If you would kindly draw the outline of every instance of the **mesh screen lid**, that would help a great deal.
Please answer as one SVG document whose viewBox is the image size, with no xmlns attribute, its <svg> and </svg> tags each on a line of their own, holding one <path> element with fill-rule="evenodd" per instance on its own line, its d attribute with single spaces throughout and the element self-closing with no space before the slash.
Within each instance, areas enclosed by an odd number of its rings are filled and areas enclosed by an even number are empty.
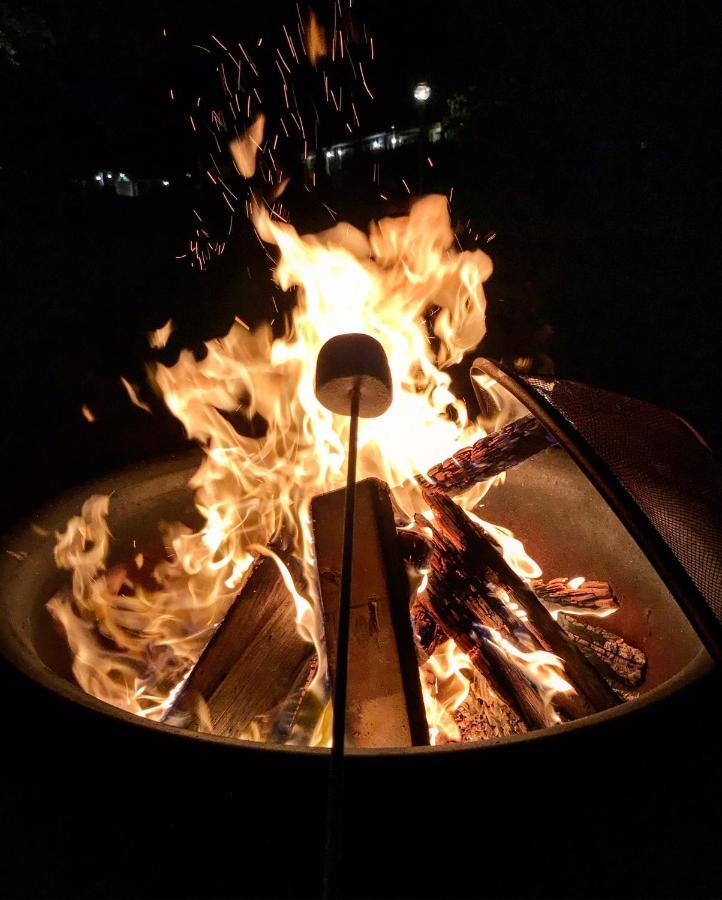
<svg viewBox="0 0 722 900">
<path fill-rule="evenodd" d="M 612 507 L 667 584 L 715 660 L 722 661 L 722 473 L 706 446 L 684 420 L 655 405 L 594 387 L 548 376 L 534 376 L 506 371 L 485 358 L 476 359 L 471 370 L 485 373 L 522 402 L 561 443 Z"/>
</svg>

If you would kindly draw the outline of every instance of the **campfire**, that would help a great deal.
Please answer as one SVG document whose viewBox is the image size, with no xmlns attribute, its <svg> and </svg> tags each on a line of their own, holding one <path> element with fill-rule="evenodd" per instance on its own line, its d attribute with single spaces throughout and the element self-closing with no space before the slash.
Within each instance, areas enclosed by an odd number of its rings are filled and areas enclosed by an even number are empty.
<svg viewBox="0 0 722 900">
<path fill-rule="evenodd" d="M 296 306 L 281 338 L 268 323 L 251 330 L 239 317 L 226 336 L 209 342 L 202 360 L 185 349 L 174 366 L 154 365 L 148 380 L 205 454 L 189 483 L 196 509 L 183 521 L 157 521 L 157 539 L 135 540 L 132 553 L 118 560 L 108 522 L 113 496 L 91 495 L 56 538 L 55 563 L 71 574 L 70 584 L 50 599 L 47 608 L 68 642 L 74 678 L 87 694 L 143 718 L 237 739 L 328 747 L 331 737 L 330 686 L 334 680 L 348 419 L 323 407 L 313 389 L 320 347 L 336 335 L 354 332 L 375 337 L 389 357 L 394 401 L 381 417 L 360 421 L 346 735 L 355 746 L 390 747 L 481 740 L 549 727 L 596 713 L 635 697 L 645 678 L 646 655 L 612 624 L 620 603 L 606 571 L 543 571 L 502 518 L 487 521 L 485 509 L 517 468 L 534 459 L 564 453 L 546 427 L 480 370 L 470 373 L 486 417 L 472 418 L 453 388 L 448 366 L 461 363 L 485 335 L 484 285 L 493 268 L 483 251 L 457 251 L 445 197 L 428 196 L 416 202 L 408 215 L 374 222 L 365 233 L 343 222 L 326 232 L 303 236 L 260 205 L 253 213 L 257 233 L 279 256 L 273 277 L 284 290 L 296 290 Z M 255 416 L 264 421 L 263 436 L 248 436 L 247 423 Z M 168 341 L 171 323 L 149 336 L 154 347 Z M 533 526 L 522 537 L 533 548 Z"/>
</svg>

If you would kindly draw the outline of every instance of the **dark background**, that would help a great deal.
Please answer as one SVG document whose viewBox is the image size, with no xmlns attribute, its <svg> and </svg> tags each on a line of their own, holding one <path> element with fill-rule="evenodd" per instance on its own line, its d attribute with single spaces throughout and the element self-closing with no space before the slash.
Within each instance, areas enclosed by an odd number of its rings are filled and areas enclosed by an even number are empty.
<svg viewBox="0 0 722 900">
<path fill-rule="evenodd" d="M 359 96 L 362 133 L 417 124 L 411 90 L 420 77 L 432 85 L 429 118 L 442 120 L 447 134 L 423 187 L 454 194 L 451 209 L 464 247 L 478 239 L 496 263 L 487 291 L 489 334 L 480 351 L 504 360 L 551 355 L 559 374 L 654 401 L 685 416 L 718 451 L 722 444 L 719 410 L 720 58 L 720 13 L 709 3 L 424 2 L 357 0 L 353 7 L 376 38 L 377 59 L 367 70 L 375 101 Z M 113 468 L 184 447 L 182 431 L 156 404 L 153 418 L 128 403 L 119 376 L 141 383 L 149 352 L 144 334 L 172 316 L 179 327 L 164 358 L 227 330 L 236 313 L 252 323 L 271 313 L 267 259 L 238 218 L 225 253 L 201 272 L 183 258 L 200 210 L 212 233 L 225 233 L 226 221 L 203 178 L 209 147 L 188 128 L 187 115 L 197 95 L 211 99 L 218 90 L 211 34 L 252 46 L 261 33 L 277 37 L 281 21 L 294 21 L 294 4 L 98 2 L 0 3 L 0 294 L 2 298 L 3 494 L 0 522 L 8 526 L 63 488 Z M 518 892 L 526 896 L 715 896 L 719 894 L 720 743 L 716 680 L 650 722 L 646 735 L 668 743 L 652 760 L 642 721 L 616 744 L 607 731 L 593 755 L 637 770 L 619 786 L 606 775 L 583 813 L 555 815 L 556 869 L 550 869 L 536 840 Z M 4 784 L 6 825 L 15 834 L 4 896 L 158 895 L 166 865 L 145 850 L 147 819 L 158 817 L 170 828 L 161 844 L 165 860 L 205 813 L 199 801 L 188 810 L 161 790 L 163 814 L 133 811 L 113 794 L 125 817 L 108 826 L 111 848 L 84 818 L 94 784 L 103 784 L 106 769 L 90 748 L 79 800 L 59 775 Z M 311 194 L 303 191 L 298 153 L 288 152 L 290 208 L 303 228 L 331 225 L 322 201 L 356 224 L 408 205 L 399 177 L 417 184 L 414 152 L 384 161 L 386 204 L 361 172 L 350 171 Z M 450 887 L 439 874 L 454 846 L 429 824 L 425 836 L 444 858 L 427 872 L 428 895 L 518 895 L 489 865 L 483 850 L 467 838 Z M 88 747 L 135 757 L 120 785 L 132 794 L 138 754 L 148 752 L 162 769 L 166 745 L 146 749 L 104 726 L 96 732 L 71 718 Z M 171 180 L 170 189 L 131 199 L 89 189 L 84 183 L 104 169 Z M 47 756 L 67 714 L 41 705 L 27 741 L 11 745 L 9 760 L 22 773 L 32 746 Z M 190 893 L 243 894 L 225 859 L 187 879 Z M 309 893 L 315 870 L 297 847 L 290 855 L 281 894 Z M 422 882 L 417 868 L 408 882 L 401 871 L 379 886 L 365 870 L 357 894 L 412 895 Z M 236 787 L 209 800 L 208 814 L 228 827 L 229 806 L 263 793 L 239 777 Z M 257 866 L 272 866 L 273 843 L 269 838 L 255 868 L 249 864 L 246 894 L 274 893 Z M 601 856 L 608 840 L 615 849 L 600 875 L 579 859 L 584 847 Z M 346 139 L 342 121 L 324 116 L 322 143 Z M 137 867 L 135 878 L 99 861 L 106 851 Z M 57 756 L 76 779 L 77 753 L 63 744 Z M 8 714 L 9 727 L 29 716 L 24 696 Z M 166 771 L 177 783 L 184 777 L 180 753 Z M 375 774 L 367 779 L 384 793 L 395 777 Z M 520 820 L 506 811 L 502 828 L 513 830 Z M 80 415 L 83 402 L 97 415 L 92 425 Z M 427 807 L 416 795 L 414 814 L 420 822 Z M 9 673 L 4 682 L 13 692 L 24 689 Z M 468 765 L 458 775 L 471 782 L 477 777 Z M 80 826 L 86 845 L 71 836 Z M 227 833 L 222 852 L 234 851 Z M 629 807 L 623 796 L 636 783 Z M 307 827 L 320 827 L 312 810 Z M 484 778 L 473 789 L 484 797 Z"/>
<path fill-rule="evenodd" d="M 481 351 L 506 361 L 549 353 L 559 374 L 652 400 L 685 416 L 717 449 L 722 439 L 718 402 L 720 177 L 719 16 L 709 3 L 455 3 L 365 2 L 353 4 L 376 44 L 376 62 L 366 66 L 375 101 L 356 91 L 363 133 L 418 122 L 410 92 L 418 77 L 428 79 L 433 91 L 428 118 L 442 121 L 450 139 L 431 148 L 438 164 L 425 174 L 425 190 L 454 191 L 451 209 L 464 247 L 477 240 L 494 258 L 495 272 L 487 287 L 489 335 Z M 127 403 L 118 376 L 142 382 L 147 331 L 173 316 L 178 330 L 168 354 L 226 331 L 236 313 L 252 322 L 272 314 L 267 260 L 238 213 L 226 251 L 201 272 L 181 258 L 198 225 L 193 209 L 225 240 L 227 222 L 205 176 L 209 145 L 187 125 L 197 95 L 209 106 L 219 93 L 216 57 L 191 46 L 215 47 L 211 32 L 228 45 L 241 38 L 251 49 L 259 35 L 277 45 L 281 21 L 295 22 L 295 4 L 100 3 L 47 1 L 33 4 L 1 3 L 0 186 L 0 280 L 3 302 L 4 450 L 17 478 L 3 519 L 14 519 L 61 487 L 128 461 L 173 450 L 183 440 L 179 429 L 159 411 L 153 420 Z M 373 215 L 401 211 L 409 204 L 399 176 L 416 185 L 417 161 L 414 150 L 383 161 L 385 204 L 366 172 L 323 183 L 311 194 L 303 190 L 299 152 L 287 154 L 293 181 L 287 193 L 295 222 L 310 230 L 332 224 L 322 202 L 361 226 Z M 132 199 L 83 189 L 80 183 L 105 168 L 171 179 L 169 190 Z M 320 140 L 348 138 L 340 118 L 323 111 Z M 80 404 L 88 403 L 98 420 L 89 426 L 80 415 Z"/>
</svg>

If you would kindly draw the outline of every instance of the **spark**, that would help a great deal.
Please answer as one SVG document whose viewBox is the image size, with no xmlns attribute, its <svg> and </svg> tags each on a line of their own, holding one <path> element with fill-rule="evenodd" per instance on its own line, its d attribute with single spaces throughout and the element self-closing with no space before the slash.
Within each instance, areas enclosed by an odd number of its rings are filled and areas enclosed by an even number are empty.
<svg viewBox="0 0 722 900">
<path fill-rule="evenodd" d="M 374 96 L 370 90 L 366 81 L 362 63 L 359 62 L 359 68 L 362 82 L 363 86 L 371 99 L 374 99 Z"/>
<path fill-rule="evenodd" d="M 280 59 L 284 67 L 289 74 L 292 72 L 281 52 L 279 48 L 276 48 L 276 52 Z"/>
</svg>

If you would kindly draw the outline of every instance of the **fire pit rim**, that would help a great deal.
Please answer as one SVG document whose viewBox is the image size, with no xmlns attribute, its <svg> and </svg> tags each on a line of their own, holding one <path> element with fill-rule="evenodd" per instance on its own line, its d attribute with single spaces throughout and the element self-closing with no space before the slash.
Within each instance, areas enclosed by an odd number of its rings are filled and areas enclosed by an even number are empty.
<svg viewBox="0 0 722 900">
<path fill-rule="evenodd" d="M 31 529 L 30 521 L 46 521 L 60 508 L 70 505 L 80 506 L 90 493 L 112 493 L 122 477 L 126 487 L 191 469 L 194 461 L 200 461 L 201 455 L 196 449 L 185 452 L 130 465 L 92 481 L 66 489 L 0 537 L 0 563 L 0 655 L 32 681 L 66 701 L 73 702 L 97 713 L 163 734 L 250 751 L 271 751 L 289 753 L 297 756 L 322 757 L 330 752 L 327 748 L 264 743 L 190 731 L 139 717 L 97 699 L 52 670 L 40 658 L 29 651 L 27 639 L 18 631 L 11 617 L 2 613 L 12 600 L 9 588 L 13 581 L 22 579 L 22 562 L 6 552 L 43 539 Z M 588 726 L 608 723 L 672 696 L 714 668 L 711 657 L 701 646 L 699 652 L 678 672 L 642 696 L 611 709 L 547 729 L 475 742 L 404 748 L 349 748 L 349 755 L 362 758 L 394 757 L 477 751 L 562 736 Z M 127 480 L 135 475 L 139 477 L 133 481 Z"/>
</svg>

